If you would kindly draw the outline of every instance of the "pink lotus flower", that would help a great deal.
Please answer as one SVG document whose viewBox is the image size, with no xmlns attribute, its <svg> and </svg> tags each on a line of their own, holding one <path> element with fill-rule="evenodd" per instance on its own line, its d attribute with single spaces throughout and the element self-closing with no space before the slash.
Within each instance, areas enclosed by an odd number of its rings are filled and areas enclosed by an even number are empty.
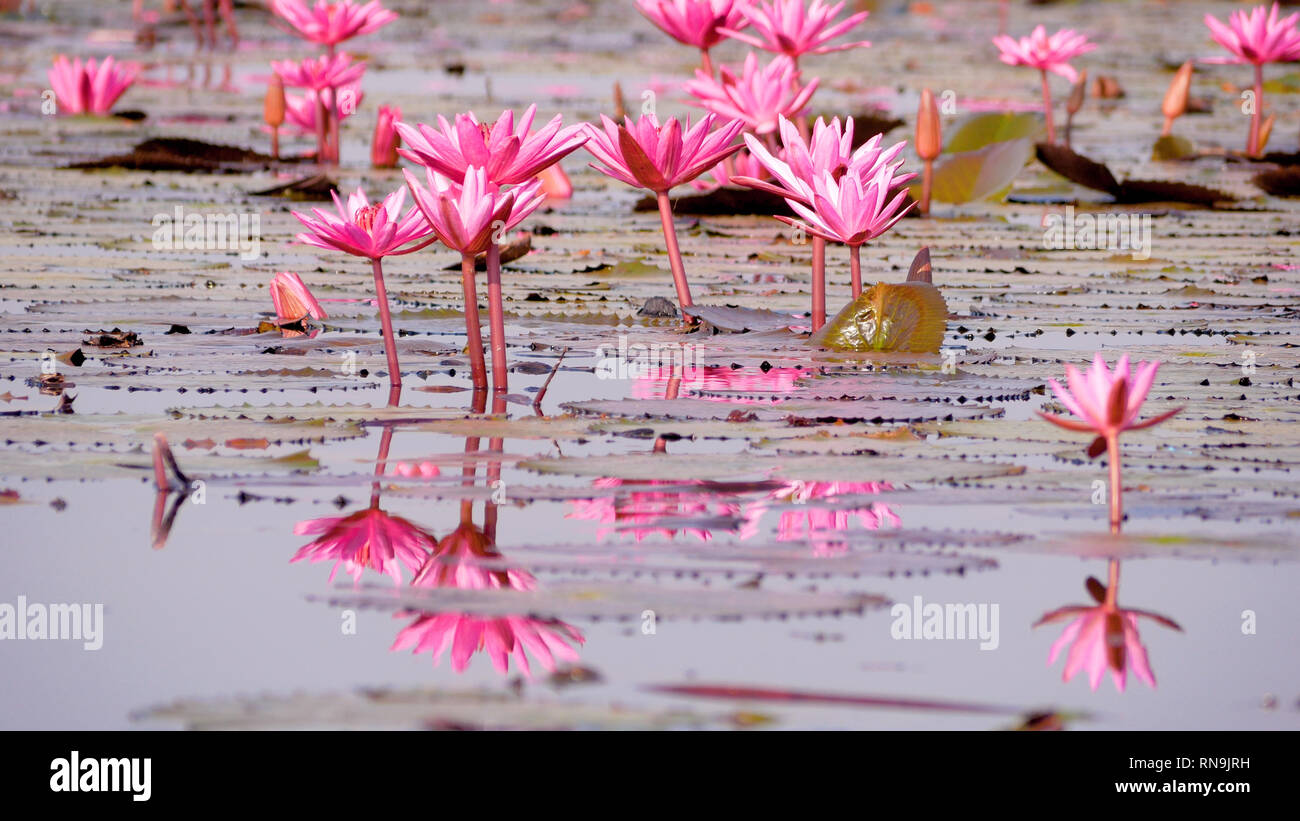
<svg viewBox="0 0 1300 821">
<path fill-rule="evenodd" d="M 1094 606 L 1080 605 L 1067 606 L 1045 614 L 1033 627 L 1073 618 L 1050 649 L 1048 665 L 1053 665 L 1063 649 L 1069 648 L 1062 678 L 1067 682 L 1082 670 L 1088 671 L 1091 689 L 1096 691 L 1104 673 L 1109 670 L 1118 691 L 1124 692 L 1129 668 L 1152 688 L 1156 687 L 1156 681 L 1138 631 L 1138 617 L 1145 617 L 1171 629 L 1181 632 L 1182 628 L 1170 618 L 1148 611 L 1120 608 L 1117 603 L 1118 573 L 1119 563 L 1113 559 L 1110 563 L 1111 584 L 1105 588 L 1095 579 L 1089 579 L 1088 589 L 1098 603 Z"/>
<path fill-rule="evenodd" d="M 530 132 L 537 108 L 534 104 L 527 109 L 516 126 L 513 111 L 504 111 L 493 125 L 480 124 L 472 113 L 457 115 L 452 125 L 439 115 L 437 129 L 425 124 L 410 125 L 399 122 L 397 128 L 405 147 L 398 150 L 402 156 L 452 180 L 462 180 L 471 166 L 483 169 L 488 181 L 497 185 L 511 185 L 523 183 L 581 146 L 587 139 L 582 126 L 561 127 L 562 119 L 559 114 L 536 133 Z"/>
<path fill-rule="evenodd" d="M 272 278 L 269 289 L 278 319 L 282 323 L 298 322 L 309 317 L 320 320 L 328 318 L 319 303 L 296 273 L 290 272 L 279 272 Z"/>
<path fill-rule="evenodd" d="M 317 133 L 320 127 L 318 112 L 321 107 L 318 103 L 319 96 L 316 91 L 307 88 L 302 95 L 285 94 L 285 120 L 299 135 L 308 135 Z M 364 96 L 358 85 L 341 90 L 340 95 L 351 94 L 358 107 Z M 356 111 L 356 107 L 340 111 L 340 118 L 346 118 Z"/>
<path fill-rule="evenodd" d="M 540 184 L 536 179 L 504 191 L 490 182 L 484 169 L 470 166 L 463 175 L 463 182 L 457 183 L 426 168 L 427 189 L 410 170 L 404 170 L 407 185 L 419 210 L 423 213 L 434 233 L 447 247 L 469 255 L 484 253 L 498 238 L 514 228 L 542 204 L 544 197 L 540 192 Z"/>
<path fill-rule="evenodd" d="M 695 104 L 723 117 L 741 120 L 758 135 L 776 131 L 780 117 L 795 117 L 803 111 L 819 83 L 817 77 L 801 88 L 798 83 L 798 71 L 793 60 L 785 55 L 778 55 L 766 67 L 760 68 L 756 54 L 751 51 L 746 57 L 739 77 L 724 65 L 716 78 L 697 69 L 695 79 L 685 83 L 683 88 L 696 98 Z"/>
<path fill-rule="evenodd" d="M 601 163 L 593 168 L 634 187 L 643 187 L 655 192 L 679 304 L 684 308 L 693 304 L 676 236 L 668 190 L 677 185 L 689 182 L 739 150 L 741 146 L 732 144 L 745 125 L 742 120 L 733 120 L 711 132 L 716 116 L 710 113 L 692 127 L 687 120 L 684 135 L 681 122 L 674 118 L 661 127 L 653 114 L 645 114 L 634 124 L 628 117 L 622 126 L 602 115 L 603 130 L 585 123 L 589 138 L 585 148 Z"/>
<path fill-rule="evenodd" d="M 402 214 L 407 189 L 400 188 L 388 195 L 382 202 L 372 205 L 361 187 L 344 202 L 340 200 L 337 191 L 331 193 L 336 207 L 337 215 L 313 207 L 314 218 L 298 212 L 293 214 L 308 230 L 295 236 L 297 241 L 317 247 L 341 251 L 376 261 L 386 256 L 409 254 L 435 241 L 430 235 L 430 227 L 418 208 L 413 206 Z"/>
<path fill-rule="evenodd" d="M 573 193 L 573 187 L 569 178 L 560 165 L 556 164 L 541 170 L 536 177 L 540 184 L 540 189 L 547 199 L 565 200 L 570 198 Z"/>
<path fill-rule="evenodd" d="M 1296 28 L 1300 17 L 1300 11 L 1279 20 L 1279 4 L 1275 2 L 1270 10 L 1266 4 L 1256 7 L 1248 13 L 1242 10 L 1232 11 L 1226 25 L 1208 13 L 1204 19 L 1214 40 L 1234 55 L 1230 58 L 1209 58 L 1205 62 L 1235 64 L 1250 63 L 1259 66 L 1271 62 L 1290 62 L 1300 60 L 1300 29 Z"/>
<path fill-rule="evenodd" d="M 1049 382 L 1056 396 L 1080 421 L 1039 412 L 1042 418 L 1068 430 L 1093 433 L 1096 437 L 1086 452 L 1091 458 L 1107 451 L 1110 471 L 1110 514 L 1112 531 L 1117 532 L 1123 519 L 1120 468 L 1119 435 L 1124 431 L 1149 428 L 1170 418 L 1180 411 L 1181 407 L 1139 422 L 1137 417 L 1152 386 L 1159 366 L 1159 362 L 1140 362 L 1135 373 L 1131 370 L 1127 354 L 1121 357 L 1111 373 L 1098 351 L 1087 374 L 1082 374 L 1072 365 L 1066 364 L 1068 391 L 1055 380 Z"/>
<path fill-rule="evenodd" d="M 1009 65 L 1022 65 L 1057 74 L 1066 78 L 1072 83 L 1077 81 L 1078 73 L 1069 63 L 1071 59 L 1096 49 L 1096 44 L 1088 42 L 1087 37 L 1071 29 L 1062 29 L 1051 36 L 1047 35 L 1044 26 L 1038 25 L 1029 36 L 1017 39 L 1007 35 L 1000 35 L 992 40 L 999 48 L 1001 61 Z"/>
<path fill-rule="evenodd" d="M 91 57 L 83 63 L 80 57 L 71 61 L 64 55 L 58 55 L 47 74 L 58 106 L 64 113 L 107 115 L 114 104 L 133 83 L 138 75 L 139 67 L 133 64 L 117 64 L 111 56 L 99 61 Z"/>
<path fill-rule="evenodd" d="M 855 248 L 889 230 L 911 209 L 913 203 L 908 203 L 908 191 L 899 189 L 916 174 L 896 174 L 902 163 L 901 159 L 892 165 L 886 165 L 867 176 L 856 170 L 849 170 L 837 180 L 830 172 L 824 172 L 805 191 L 811 207 L 798 198 L 787 198 L 787 204 L 806 221 L 808 231 L 829 241 L 840 242 Z M 793 226 L 802 224 L 796 218 L 776 216 L 782 221 Z"/>
<path fill-rule="evenodd" d="M 1021 65 L 1033 67 L 1040 71 L 1046 123 L 1049 143 L 1055 142 L 1051 95 L 1047 76 L 1048 72 L 1059 74 L 1075 84 L 1079 74 L 1069 63 L 1070 59 L 1096 49 L 1096 44 L 1088 42 L 1086 37 L 1070 29 L 1062 29 L 1049 37 L 1042 25 L 1035 27 L 1030 36 L 1017 39 L 1003 33 L 992 39 L 999 49 L 1001 61 L 1009 65 Z"/>
<path fill-rule="evenodd" d="M 691 181 L 690 186 L 697 191 L 708 192 L 724 186 L 732 186 L 740 184 L 736 178 L 756 179 L 761 180 L 768 176 L 767 170 L 754 154 L 743 149 L 730 158 L 728 162 L 719 163 L 703 176 Z"/>
<path fill-rule="evenodd" d="M 1254 66 L 1254 83 L 1255 105 L 1252 114 L 1246 152 L 1251 156 L 1258 156 L 1264 148 L 1261 136 L 1261 119 L 1263 104 L 1263 65 L 1270 62 L 1287 62 L 1300 60 L 1300 31 L 1297 27 L 1300 13 L 1294 13 L 1283 19 L 1278 20 L 1279 6 L 1275 1 L 1270 11 L 1263 5 L 1255 8 L 1248 14 L 1240 9 L 1231 13 L 1228 26 L 1208 14 L 1204 18 L 1215 41 L 1233 54 L 1232 58 L 1210 58 L 1206 62 L 1235 64 L 1250 63 Z"/>
<path fill-rule="evenodd" d="M 778 122 L 783 149 L 776 155 L 754 136 L 745 134 L 745 143 L 753 155 L 773 177 L 775 184 L 769 184 L 753 178 L 738 178 L 736 182 L 810 204 L 815 181 L 827 173 L 837 179 L 850 171 L 863 177 L 872 177 L 884 166 L 897 166 L 897 159 L 907 145 L 904 140 L 883 151 L 881 145 L 883 135 L 877 134 L 857 148 L 853 148 L 854 120 L 847 116 L 842 127 L 838 117 L 828 123 L 821 117 L 813 125 L 810 139 L 806 143 L 794 123 L 781 116 Z"/>
<path fill-rule="evenodd" d="M 296 236 L 299 242 L 317 247 L 342 251 L 370 259 L 380 312 L 390 383 L 394 389 L 401 385 L 401 375 L 396 350 L 396 343 L 382 270 L 382 257 L 412 253 L 436 241 L 425 219 L 415 206 L 402 214 L 406 188 L 400 188 L 386 197 L 381 203 L 371 205 L 363 190 L 359 188 L 344 204 L 336 191 L 331 192 L 338 214 L 330 214 L 320 209 L 313 209 L 314 219 L 294 211 L 294 216 L 309 230 Z"/>
<path fill-rule="evenodd" d="M 717 118 L 711 113 L 692 126 L 688 120 L 684 127 L 678 119 L 671 119 L 661 127 L 654 114 L 646 114 L 634 123 L 628 117 L 622 126 L 602 114 L 602 129 L 590 124 L 583 124 L 590 137 L 585 147 L 600 162 L 591 167 L 626 184 L 660 193 L 694 179 L 740 149 L 732 143 L 744 128 L 744 121 L 730 120 L 716 130 L 712 130 Z"/>
<path fill-rule="evenodd" d="M 458 613 L 425 613 L 417 616 L 411 624 L 401 630 L 390 650 L 395 652 L 410 648 L 416 653 L 431 653 L 436 667 L 450 648 L 451 667 L 457 674 L 464 671 L 475 653 L 485 651 L 500 675 L 508 675 L 511 657 L 526 678 L 532 681 L 533 675 L 528 656 L 529 651 L 547 672 L 556 672 L 558 659 L 572 663 L 578 661 L 580 656 L 574 645 L 585 644 L 585 638 L 577 628 L 555 619 L 542 619 L 519 615 L 488 617 Z M 399 613 L 398 617 L 409 617 L 410 613 Z"/>
<path fill-rule="evenodd" d="M 371 165 L 376 168 L 395 168 L 398 162 L 398 148 L 401 140 L 394 127 L 401 122 L 401 109 L 396 107 L 380 106 L 371 148 Z"/>
<path fill-rule="evenodd" d="M 804 0 L 764 0 L 758 3 L 746 2 L 744 8 L 746 19 L 759 36 L 748 35 L 732 27 L 724 27 L 721 33 L 760 49 L 788 56 L 795 62 L 804 54 L 821 54 L 872 45 L 867 41 L 860 41 L 834 46 L 824 45 L 852 29 L 868 17 L 868 12 L 855 13 L 839 23 L 833 23 L 834 18 L 844 6 L 844 1 L 828 7 L 822 0 L 813 0 L 805 9 Z"/>
<path fill-rule="evenodd" d="M 330 517 L 304 521 L 297 524 L 293 532 L 298 535 L 320 534 L 318 538 L 298 550 L 290 563 L 308 559 L 313 563 L 328 560 L 337 562 L 330 576 L 331 583 L 340 566 L 357 581 L 364 569 L 369 568 L 391 576 L 397 584 L 401 583 L 403 565 L 414 572 L 424 565 L 428 554 L 435 546 L 435 541 L 427 532 L 406 519 L 391 515 L 374 506 L 343 517 Z"/>
<path fill-rule="evenodd" d="M 335 2 L 317 1 L 314 6 L 309 6 L 306 0 L 271 0 L 271 10 L 290 24 L 302 38 L 331 47 L 353 37 L 372 32 L 396 20 L 399 15 L 383 8 L 378 0 L 374 0 L 363 5 L 346 0 Z"/>
<path fill-rule="evenodd" d="M 434 233 L 445 245 L 462 253 L 462 275 L 472 379 L 476 389 L 486 389 L 486 364 L 483 353 L 474 277 L 477 254 L 485 253 L 489 287 L 490 331 L 493 359 L 494 390 L 504 396 L 508 386 L 504 333 L 504 311 L 500 277 L 500 239 L 542 204 L 546 197 L 540 192 L 541 182 L 535 178 L 505 191 L 487 179 L 486 170 L 470 165 L 459 184 L 426 168 L 427 190 L 408 169 L 403 172 L 417 206 L 425 216 Z"/>
<path fill-rule="evenodd" d="M 685 45 L 692 46 L 706 52 L 726 37 L 719 29 L 744 29 L 746 22 L 739 0 L 635 0 L 642 14 L 667 34 Z"/>
<path fill-rule="evenodd" d="M 359 83 L 366 69 L 366 64 L 362 62 L 353 63 L 351 55 L 341 52 L 336 55 L 324 55 L 318 58 L 306 58 L 300 61 L 272 61 L 272 69 L 279 75 L 286 86 L 311 89 L 319 92 L 325 89 L 338 88 Z"/>
</svg>

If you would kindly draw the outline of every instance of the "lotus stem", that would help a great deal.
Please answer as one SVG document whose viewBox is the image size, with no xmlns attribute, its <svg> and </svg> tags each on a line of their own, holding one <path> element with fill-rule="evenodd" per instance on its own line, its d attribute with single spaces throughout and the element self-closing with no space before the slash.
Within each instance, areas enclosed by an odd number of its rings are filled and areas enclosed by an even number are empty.
<svg viewBox="0 0 1300 821">
<path fill-rule="evenodd" d="M 462 254 L 462 283 L 464 295 L 467 338 L 467 346 L 471 362 L 472 381 L 475 392 L 486 391 L 487 387 L 486 368 L 481 333 L 481 323 L 477 301 L 475 281 L 475 254 Z"/>
<path fill-rule="evenodd" d="M 861 294 L 862 290 L 860 255 L 860 245 L 850 245 L 851 281 L 852 296 L 855 300 Z"/>
<path fill-rule="evenodd" d="M 1118 435 L 1107 436 L 1107 446 L 1110 487 L 1109 502 L 1110 523 L 1111 533 L 1115 535 L 1120 534 L 1123 518 L 1123 513 L 1120 450 Z"/>
<path fill-rule="evenodd" d="M 328 115 L 322 94 L 317 94 L 316 104 L 317 124 L 317 164 L 325 164 L 328 158 L 327 145 L 327 123 Z"/>
<path fill-rule="evenodd" d="M 826 318 L 825 256 L 826 252 L 826 239 L 814 235 L 812 242 L 812 309 L 812 328 L 814 332 L 818 330 L 825 324 Z"/>
<path fill-rule="evenodd" d="M 273 160 L 278 161 L 280 158 L 279 139 L 279 126 L 271 126 L 271 152 Z"/>
<path fill-rule="evenodd" d="M 392 324 L 390 310 L 384 282 L 380 258 L 376 258 L 371 261 L 378 305 L 380 310 L 382 330 L 385 342 L 385 351 L 389 373 L 390 386 L 397 387 L 401 386 L 401 374 L 398 360 L 396 338 Z"/>
<path fill-rule="evenodd" d="M 1055 144 L 1055 132 L 1053 118 L 1051 94 L 1048 76 L 1046 70 L 1040 70 L 1044 105 L 1044 110 L 1049 144 Z"/>
<path fill-rule="evenodd" d="M 491 356 L 492 364 L 493 391 L 503 396 L 508 390 L 508 370 L 507 366 L 500 264 L 500 250 L 497 242 L 491 242 L 486 252 L 489 310 Z"/>
<path fill-rule="evenodd" d="M 680 307 L 684 309 L 693 305 L 678 243 L 672 216 L 672 207 L 667 191 L 659 191 L 656 196 L 675 285 Z"/>
<path fill-rule="evenodd" d="M 1247 152 L 1250 157 L 1257 157 L 1261 153 L 1260 138 L 1263 98 L 1263 73 L 1262 64 L 1254 64 L 1255 75 L 1254 84 L 1254 105 L 1252 113 L 1247 148 Z"/>
<path fill-rule="evenodd" d="M 1173 123 L 1175 118 L 1166 116 L 1161 134 L 1162 137 L 1171 135 Z"/>
<path fill-rule="evenodd" d="M 714 77 L 714 68 L 708 49 L 701 49 L 701 70 L 711 77 Z"/>
</svg>

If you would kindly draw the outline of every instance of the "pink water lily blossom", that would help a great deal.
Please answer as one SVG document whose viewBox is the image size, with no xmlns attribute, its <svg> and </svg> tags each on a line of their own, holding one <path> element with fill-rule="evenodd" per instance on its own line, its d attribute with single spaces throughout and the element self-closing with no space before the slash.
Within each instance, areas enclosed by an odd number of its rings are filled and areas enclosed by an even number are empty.
<svg viewBox="0 0 1300 821">
<path fill-rule="evenodd" d="M 403 122 L 396 127 L 405 146 L 398 151 L 402 156 L 452 180 L 462 180 L 471 166 L 482 169 L 488 181 L 497 185 L 511 185 L 523 183 L 583 145 L 588 136 L 582 126 L 562 127 L 562 117 L 558 115 L 536 132 L 531 131 L 537 106 L 531 105 L 516 124 L 513 111 L 507 110 L 492 124 L 481 124 L 472 113 L 458 114 L 452 124 L 439 115 L 437 128 L 424 124 L 409 125 Z"/>
<path fill-rule="evenodd" d="M 405 179 L 417 206 L 425 216 L 435 235 L 448 247 L 460 251 L 462 258 L 462 275 L 472 379 L 476 389 L 486 389 L 486 362 L 483 354 L 475 282 L 476 256 L 485 253 L 488 283 L 494 390 L 504 397 L 508 385 L 500 261 L 500 242 L 505 233 L 512 230 L 544 202 L 547 196 L 541 191 L 541 181 L 532 176 L 522 184 L 506 189 L 489 180 L 485 169 L 470 165 L 458 182 L 426 168 L 427 188 L 408 170 L 404 170 Z"/>
<path fill-rule="evenodd" d="M 371 163 L 374 168 L 393 168 L 398 166 L 400 139 L 395 127 L 401 123 L 402 113 L 399 107 L 380 106 L 377 117 L 371 148 Z"/>
<path fill-rule="evenodd" d="M 47 74 L 59 109 L 68 114 L 84 114 L 107 115 L 116 102 L 134 82 L 139 72 L 139 67 L 134 64 L 117 63 L 111 55 L 100 61 L 92 57 L 83 62 L 79 57 L 70 61 L 65 55 L 58 55 Z"/>
<path fill-rule="evenodd" d="M 1070 60 L 1095 49 L 1097 44 L 1089 42 L 1086 36 L 1071 29 L 1062 29 L 1049 36 L 1044 26 L 1038 25 L 1028 37 L 1015 38 L 1009 35 L 999 35 L 992 40 L 999 49 L 1001 61 L 1009 65 L 1027 66 L 1062 76 L 1072 83 L 1077 81 L 1078 73 L 1070 64 Z"/>
<path fill-rule="evenodd" d="M 1095 437 L 1087 452 L 1091 458 L 1107 451 L 1110 471 L 1110 514 L 1112 531 L 1118 532 L 1123 519 L 1120 468 L 1119 435 L 1125 431 L 1145 429 L 1164 422 L 1179 412 L 1181 407 L 1141 421 L 1137 418 L 1152 387 L 1160 362 L 1139 362 L 1135 370 L 1131 369 L 1128 355 L 1122 355 L 1112 372 L 1098 351 L 1087 373 L 1081 373 L 1072 364 L 1066 364 L 1068 389 L 1055 380 L 1048 381 L 1058 399 L 1079 420 L 1038 412 L 1042 418 L 1067 430 L 1092 433 Z"/>
<path fill-rule="evenodd" d="M 692 46 L 705 53 L 728 36 L 719 29 L 743 29 L 746 24 L 742 0 L 636 0 L 638 8 L 642 14 L 667 34 L 685 45 Z"/>
<path fill-rule="evenodd" d="M 310 216 L 294 211 L 294 216 L 308 229 L 296 236 L 297 241 L 317 247 L 336 250 L 373 260 L 388 256 L 408 254 L 433 242 L 429 225 L 418 207 L 413 206 L 403 212 L 407 190 L 403 187 L 389 194 L 379 203 L 371 204 L 362 188 L 358 188 L 346 201 L 340 200 L 337 191 L 331 192 L 335 205 L 336 214 L 314 207 Z"/>
<path fill-rule="evenodd" d="M 374 506 L 343 517 L 328 517 L 299 522 L 294 529 L 296 535 L 319 535 L 315 540 L 299 549 L 291 561 L 332 561 L 336 563 L 330 575 L 330 582 L 341 567 L 357 581 L 367 567 L 388 575 L 398 584 L 402 582 L 402 567 L 415 572 L 425 564 L 428 554 L 436 547 L 433 538 L 419 526 L 403 518 L 389 514 Z"/>
<path fill-rule="evenodd" d="M 868 174 L 855 170 L 848 171 L 837 180 L 831 172 L 824 172 L 805 189 L 808 196 L 807 204 L 800 198 L 788 198 L 787 202 L 797 215 L 805 219 L 808 232 L 828 240 L 856 247 L 887 232 L 913 207 L 903 186 L 917 175 L 910 173 L 898 174 L 902 159 L 893 164 L 884 166 Z M 777 216 L 779 220 L 795 225 L 801 224 L 794 217 Z"/>
<path fill-rule="evenodd" d="M 881 147 L 883 135 L 875 135 L 853 149 L 854 122 L 852 117 L 846 117 L 842 125 L 838 117 L 828 122 L 819 117 L 812 127 L 810 137 L 806 142 L 794 123 L 782 116 L 777 123 L 783 147 L 774 153 L 760 140 L 747 133 L 744 138 L 746 145 L 755 158 L 773 176 L 773 183 L 738 175 L 736 182 L 810 204 L 814 182 L 827 172 L 837 179 L 850 171 L 865 177 L 873 176 L 881 167 L 896 165 L 899 156 L 906 147 L 906 140 L 885 148 Z"/>
<path fill-rule="evenodd" d="M 1068 63 L 1071 59 L 1095 49 L 1097 44 L 1090 43 L 1085 36 L 1071 29 L 1063 29 L 1049 36 L 1043 26 L 1038 25 L 1029 36 L 1017 39 L 1005 34 L 993 38 L 994 44 L 999 48 L 1001 61 L 1009 65 L 1029 66 L 1039 70 L 1043 97 L 1043 104 L 1049 143 L 1055 143 L 1055 135 L 1050 87 L 1047 76 L 1049 72 L 1063 76 L 1072 83 L 1078 82 L 1078 72 Z"/>
<path fill-rule="evenodd" d="M 661 126 L 653 113 L 645 113 L 635 123 L 626 116 L 622 126 L 602 114 L 602 127 L 586 124 L 589 139 L 584 147 L 599 161 L 592 168 L 634 187 L 647 188 L 655 193 L 679 304 L 683 308 L 691 306 L 692 301 L 673 222 L 671 204 L 667 192 L 675 186 L 689 182 L 740 150 L 741 146 L 733 143 L 745 126 L 744 121 L 733 118 L 713 131 L 716 115 L 710 113 L 692 126 L 688 119 L 685 126 L 675 118 Z"/>
<path fill-rule="evenodd" d="M 320 320 L 328 318 L 325 312 L 298 274 L 291 272 L 278 272 L 271 280 L 269 290 L 277 317 L 281 323 L 297 322 L 309 318 Z"/>
<path fill-rule="evenodd" d="M 296 236 L 297 241 L 317 247 L 341 251 L 366 258 L 371 261 L 391 386 L 396 389 L 401 383 L 401 375 L 396 349 L 396 341 L 382 270 L 382 257 L 411 253 L 427 246 L 437 240 L 417 206 L 402 212 L 406 194 L 406 188 L 400 188 L 386 197 L 382 202 L 372 205 L 361 187 L 344 202 L 340 200 L 337 191 L 331 191 L 337 213 L 331 214 L 321 209 L 312 209 L 314 218 L 294 211 L 294 215 L 308 230 Z"/>
<path fill-rule="evenodd" d="M 1232 11 L 1226 25 L 1208 13 L 1204 19 L 1214 40 L 1234 56 L 1226 58 L 1209 58 L 1204 62 L 1237 64 L 1248 63 L 1254 66 L 1254 89 L 1255 99 L 1247 142 L 1247 154 L 1257 157 L 1264 149 L 1261 133 L 1261 120 L 1263 105 L 1263 65 L 1272 62 L 1288 62 L 1300 60 L 1300 11 L 1279 20 L 1279 5 L 1275 2 L 1270 9 L 1265 5 L 1258 6 L 1248 13 L 1242 10 Z"/>
<path fill-rule="evenodd" d="M 372 32 L 396 20 L 399 15 L 384 8 L 378 0 L 362 4 L 346 0 L 317 0 L 313 6 L 305 0 L 271 0 L 271 11 L 294 28 L 297 34 L 307 40 L 327 46 L 334 46 L 350 38 Z"/>
<path fill-rule="evenodd" d="M 755 134 L 768 134 L 776 131 L 780 117 L 794 118 L 803 112 L 819 83 L 818 77 L 800 87 L 797 66 L 790 57 L 780 54 L 765 66 L 760 67 L 757 55 L 751 51 L 746 57 L 739 76 L 726 66 L 722 67 L 717 78 L 697 69 L 695 78 L 682 86 L 695 98 L 694 104 L 722 117 L 743 121 Z"/>
<path fill-rule="evenodd" d="M 301 135 L 309 135 L 317 133 L 320 127 L 318 116 L 321 106 L 318 92 L 307 88 L 302 95 L 285 94 L 285 122 Z M 340 89 L 340 94 L 351 94 L 358 107 L 365 96 L 358 86 L 351 86 L 345 89 Z M 340 111 L 340 118 L 345 119 L 357 111 L 355 107 Z"/>
<path fill-rule="evenodd" d="M 367 65 L 363 62 L 353 63 L 351 55 L 344 51 L 334 55 L 323 55 L 317 58 L 305 58 L 300 61 L 289 60 L 272 61 L 272 68 L 282 79 L 286 86 L 311 89 L 318 91 L 352 85 L 359 83 Z"/>
<path fill-rule="evenodd" d="M 826 44 L 851 30 L 865 20 L 870 14 L 866 11 L 855 13 L 838 23 L 833 22 L 844 6 L 844 1 L 829 6 L 824 0 L 814 0 L 805 7 L 805 0 L 762 0 L 762 2 L 743 2 L 745 17 L 755 34 L 747 34 L 733 27 L 724 27 L 721 33 L 760 49 L 785 55 L 797 62 L 803 54 L 820 54 L 871 46 L 870 41 L 856 41 L 833 46 Z"/>
</svg>

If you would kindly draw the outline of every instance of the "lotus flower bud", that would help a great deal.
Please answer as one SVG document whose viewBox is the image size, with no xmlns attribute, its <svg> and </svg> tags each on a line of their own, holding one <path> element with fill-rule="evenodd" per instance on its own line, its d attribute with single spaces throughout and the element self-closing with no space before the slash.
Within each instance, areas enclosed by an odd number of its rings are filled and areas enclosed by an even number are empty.
<svg viewBox="0 0 1300 821">
<path fill-rule="evenodd" d="M 1161 110 L 1164 116 L 1171 120 L 1184 114 L 1187 110 L 1191 80 L 1194 68 L 1192 61 L 1186 61 L 1177 71 L 1164 97 Z"/>
<path fill-rule="evenodd" d="M 282 78 L 277 74 L 273 74 L 264 100 L 264 120 L 269 126 L 278 127 L 284 123 L 286 106 L 285 94 Z"/>
<path fill-rule="evenodd" d="M 942 149 L 941 124 L 938 108 L 934 97 L 930 89 L 926 88 L 922 92 L 918 111 L 916 131 L 916 150 L 919 157 L 924 160 L 932 160 L 938 157 Z"/>
<path fill-rule="evenodd" d="M 1073 86 L 1066 102 L 1066 110 L 1071 115 L 1077 114 L 1082 107 L 1086 97 L 1087 79 L 1087 68 L 1080 71 L 1078 80 Z"/>
</svg>

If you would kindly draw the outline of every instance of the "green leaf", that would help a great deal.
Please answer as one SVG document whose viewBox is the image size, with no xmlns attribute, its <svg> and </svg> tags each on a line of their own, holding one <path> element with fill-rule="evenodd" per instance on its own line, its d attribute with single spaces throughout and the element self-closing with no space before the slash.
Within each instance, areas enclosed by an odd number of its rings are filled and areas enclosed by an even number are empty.
<svg viewBox="0 0 1300 821">
<path fill-rule="evenodd" d="M 937 201 L 958 204 L 987 198 L 1006 190 L 1033 155 L 1033 142 L 1028 138 L 1019 138 L 1004 142 L 996 143 L 977 150 L 954 154 L 935 168 L 932 187 L 932 198 Z"/>
<path fill-rule="evenodd" d="M 1189 139 L 1173 135 L 1159 137 L 1153 146 L 1152 159 L 1159 161 L 1177 160 L 1196 154 L 1195 146 Z"/>
<path fill-rule="evenodd" d="M 978 114 L 968 118 L 944 144 L 944 153 L 954 154 L 978 150 L 994 144 L 1022 138 L 1029 138 L 1036 142 L 1046 131 L 1042 120 L 1037 114 L 1007 112 Z"/>
</svg>

